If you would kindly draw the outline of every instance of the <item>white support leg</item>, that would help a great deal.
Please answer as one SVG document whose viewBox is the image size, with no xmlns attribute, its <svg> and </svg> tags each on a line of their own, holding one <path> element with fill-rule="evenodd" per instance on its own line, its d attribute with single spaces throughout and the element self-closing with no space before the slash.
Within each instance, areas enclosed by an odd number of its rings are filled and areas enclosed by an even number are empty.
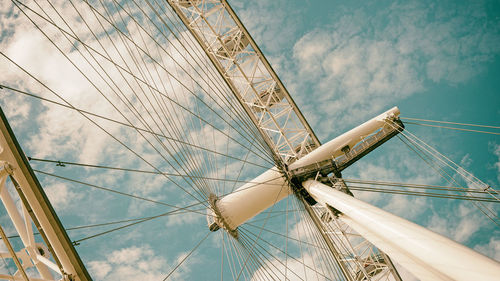
<svg viewBox="0 0 500 281">
<path fill-rule="evenodd" d="M 217 206 L 220 211 L 222 218 L 230 229 L 235 229 L 240 225 L 281 200 L 290 194 L 291 190 L 280 172 L 276 168 L 272 168 L 262 174 L 250 182 L 237 189 L 233 192 L 217 201 Z"/>
<path fill-rule="evenodd" d="M 500 273 L 500 263 L 474 251 L 454 241 L 418 225 L 396 216 L 314 180 L 308 180 L 302 184 L 313 198 L 322 204 L 330 206 L 342 212 L 341 219 L 369 241 L 382 250 L 421 280 L 461 280 L 465 281 L 476 280 L 498 280 Z"/>
<path fill-rule="evenodd" d="M 289 170 L 293 170 L 302 167 L 337 157 L 345 153 L 341 150 L 344 148 L 350 149 L 360 142 L 366 137 L 385 126 L 388 126 L 386 120 L 390 120 L 396 118 L 401 113 L 397 107 L 394 107 L 389 110 L 369 120 L 345 133 L 322 145 L 308 154 L 293 163 L 289 166 Z"/>
<path fill-rule="evenodd" d="M 85 281 L 91 278 L 71 242 L 28 162 L 7 121 L 0 107 L 0 162 L 3 166 L 0 170 L 0 191 L 0 198 L 3 202 L 14 225 L 19 234 L 24 245 L 43 279 L 55 280 L 46 265 L 38 259 L 40 252 L 36 243 L 33 246 L 34 237 L 27 232 L 32 232 L 31 221 L 43 235 L 42 235 L 47 248 L 45 252 L 50 251 L 63 276 L 63 279 L 80 280 Z M 11 176 L 12 182 L 15 186 L 16 192 L 25 208 L 26 215 L 24 220 L 5 187 L 5 180 L 6 176 Z"/>
<path fill-rule="evenodd" d="M 9 252 L 17 267 L 20 274 L 25 281 L 29 281 L 28 277 L 23 267 L 23 266 L 17 256 L 5 233 L 2 227 L 0 225 L 0 236 L 2 239 Z"/>
<path fill-rule="evenodd" d="M 38 261 L 34 236 L 31 226 L 31 220 L 26 210 L 24 213 L 24 219 L 21 215 L 13 199 L 9 193 L 5 184 L 8 175 L 7 171 L 8 163 L 1 163 L 5 166 L 0 171 L 0 198 L 14 226 L 20 237 L 22 242 L 34 263 L 42 278 L 49 280 L 54 280 L 52 275 L 46 266 Z M 26 209 L 23 205 L 23 211 Z"/>
</svg>

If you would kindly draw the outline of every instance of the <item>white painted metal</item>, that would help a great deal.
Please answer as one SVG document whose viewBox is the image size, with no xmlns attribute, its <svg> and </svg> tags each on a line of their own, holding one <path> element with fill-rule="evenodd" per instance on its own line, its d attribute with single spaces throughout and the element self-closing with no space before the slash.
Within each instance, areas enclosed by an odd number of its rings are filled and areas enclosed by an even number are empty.
<svg viewBox="0 0 500 281">
<path fill-rule="evenodd" d="M 47 266 L 54 268 L 54 263 L 41 255 L 39 249 L 42 245 L 36 244 L 31 224 L 35 224 L 45 241 L 46 245 L 45 250 L 49 248 L 57 264 L 57 273 L 62 273 L 63 280 L 91 280 L 85 268 L 58 219 L 44 192 L 33 173 L 12 132 L 1 109 L 0 112 L 0 164 L 0 197 L 29 256 L 25 260 L 35 266 L 44 280 L 55 280 Z M 19 197 L 25 216 L 23 217 L 17 208 L 11 195 L 5 185 L 6 177 L 10 177 Z"/>
<path fill-rule="evenodd" d="M 38 259 L 34 241 L 34 236 L 31 227 L 31 219 L 25 215 L 25 218 L 22 217 L 5 185 L 7 177 L 13 172 L 12 166 L 7 162 L 2 162 L 2 168 L 0 171 L 0 198 L 16 230 L 17 231 L 24 246 L 29 255 L 40 274 L 44 279 L 51 280 L 55 280 L 45 265 L 40 263 Z M 0 157 L 3 153 L 1 150 L 0 152 Z M 0 150 L 3 149 L 0 145 Z"/>
<path fill-rule="evenodd" d="M 29 281 L 28 277 L 24 269 L 22 264 L 9 241 L 2 227 L 0 225 L 0 236 L 2 239 L 9 252 L 17 267 L 20 274 L 25 281 Z"/>
<path fill-rule="evenodd" d="M 51 261 L 45 257 L 40 255 L 37 255 L 37 259 L 44 264 L 54 271 L 62 276 L 63 275 L 60 270 L 57 266 L 56 264 L 55 264 Z"/>
<path fill-rule="evenodd" d="M 259 176 L 250 182 L 240 187 L 230 194 L 220 199 L 216 204 L 220 212 L 223 219 L 230 229 L 234 230 L 240 225 L 289 195 L 291 191 L 282 174 L 276 168 L 272 168 Z"/>
<path fill-rule="evenodd" d="M 284 176 L 275 166 L 249 182 L 217 201 L 216 205 L 224 221 L 231 230 L 235 229 L 240 225 L 289 195 L 291 191 Z M 342 135 L 317 148 L 312 152 L 293 163 L 293 168 L 298 168 L 326 160 L 338 155 L 338 151 L 346 145 L 354 145 L 370 134 L 387 125 L 386 120 L 394 118 L 399 115 L 399 109 L 395 107 L 370 120 Z"/>
<path fill-rule="evenodd" d="M 322 145 L 300 159 L 289 165 L 289 169 L 292 170 L 337 157 L 343 154 L 342 148 L 351 149 L 365 138 L 381 128 L 387 126 L 387 120 L 392 120 L 400 115 L 400 110 L 396 107 L 394 107 L 389 110 L 377 116 L 355 128 L 328 142 Z"/>
<path fill-rule="evenodd" d="M 281 162 L 285 162 L 289 159 L 297 159 L 308 153 L 315 147 L 319 146 L 319 141 L 274 71 L 260 50 L 229 5 L 226 0 L 207 0 L 199 1 L 177 0 L 167 0 L 205 52 L 261 133 L 269 146 Z"/>
<path fill-rule="evenodd" d="M 461 280 L 465 281 L 476 280 L 498 280 L 500 273 L 500 263 L 476 252 L 454 241 L 380 209 L 319 182 L 312 180 L 307 180 L 303 185 L 313 198 L 322 204 L 330 206 L 342 212 L 340 219 L 350 226 L 376 246 L 388 254 L 395 260 L 421 280 Z"/>
</svg>

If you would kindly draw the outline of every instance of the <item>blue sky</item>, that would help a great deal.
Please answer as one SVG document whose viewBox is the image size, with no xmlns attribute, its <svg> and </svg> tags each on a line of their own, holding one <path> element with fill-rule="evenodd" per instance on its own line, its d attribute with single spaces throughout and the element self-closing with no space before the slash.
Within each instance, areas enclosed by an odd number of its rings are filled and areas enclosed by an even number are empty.
<svg viewBox="0 0 500 281">
<path fill-rule="evenodd" d="M 395 105 L 400 108 L 402 117 L 406 117 L 490 125 L 498 125 L 499 115 L 499 31 L 498 2 L 492 1 L 371 1 L 331 1 L 325 2 L 305 1 L 298 9 L 289 1 L 285 3 L 278 1 L 270 3 L 264 2 L 234 4 L 252 34 L 271 60 L 301 109 L 322 141 L 326 141 L 368 118 Z M 438 150 L 457 162 L 463 161 L 465 168 L 492 186 L 498 185 L 499 178 L 498 161 L 498 136 L 407 125 L 407 129 L 430 143 Z M 424 162 L 405 162 L 416 156 L 407 154 L 401 142 L 393 140 L 346 171 L 344 177 L 400 180 L 410 182 L 418 180 L 419 173 L 427 173 L 421 166 Z M 454 228 L 461 222 L 451 222 L 446 226 L 440 227 L 438 222 L 445 222 L 455 206 L 442 209 L 438 219 L 429 214 L 443 204 L 441 200 L 423 202 L 419 207 L 423 215 L 411 217 L 420 224 L 435 226 L 435 230 L 452 237 L 460 230 Z M 498 229 L 482 226 L 462 238 L 469 247 L 498 239 Z M 410 218 L 415 201 L 410 200 L 398 210 L 399 214 Z M 499 251 L 492 241 L 487 251 L 492 256 Z M 383 208 L 391 205 L 388 198 L 375 203 Z M 434 175 L 426 174 L 428 180 Z"/>
<path fill-rule="evenodd" d="M 500 3 L 493 1 L 260 1 L 229 1 L 280 77 L 321 141 L 325 142 L 393 106 L 398 106 L 405 117 L 499 126 L 500 114 Z M 207 233 L 204 215 L 192 213 L 162 218 L 97 238 L 84 241 L 76 247 L 95 280 L 161 280 L 169 270 L 185 257 L 191 249 Z M 141 169 L 152 168 L 76 112 L 3 90 L 0 103 L 27 155 L 40 158 Z M 119 120 L 124 120 L 89 84 L 17 10 L 9 4 L 0 7 L 0 50 L 28 69 L 73 104 L 83 109 Z M 355 193 L 357 197 L 445 235 L 500 261 L 500 230 L 468 202 L 426 198 Z M 155 215 L 170 209 L 104 192 L 86 189 L 80 185 L 38 174 L 65 227 L 69 227 Z M 492 135 L 408 125 L 407 129 L 489 185 L 496 188 L 500 181 L 500 141 L 497 135 Z M 396 137 L 342 173 L 344 178 L 443 185 L 447 184 Z M 62 168 L 34 161 L 33 168 L 148 198 L 181 206 L 194 203 L 188 195 L 180 194 L 175 184 L 159 176 L 69 166 Z M 219 266 L 221 238 L 219 233 L 210 236 L 174 275 L 175 280 L 218 279 L 218 273 L 207 273 Z M 104 121 L 92 118 L 160 169 L 172 172 L 180 166 L 168 166 L 163 160 L 172 158 L 165 152 L 163 159 L 137 133 Z M 60 101 L 2 57 L 0 67 L 2 84 Z M 246 150 L 233 143 L 225 147 L 225 138 L 205 126 L 195 125 L 193 135 L 202 144 L 212 141 L 198 137 L 213 135 L 215 147 L 239 158 L 246 157 Z M 242 176 L 238 175 L 240 166 L 237 162 L 224 171 L 224 177 L 249 180 L 263 171 L 262 167 L 243 167 Z M 217 174 L 224 157 L 200 162 L 212 166 L 204 170 L 194 165 L 190 168 Z M 69 232 L 71 239 L 77 240 L 105 229 L 87 229 Z M 67 42 L 61 44 L 76 62 L 85 65 Z M 250 152 L 248 159 L 263 165 L 270 165 Z M 187 104 L 197 103 L 190 97 L 180 97 Z M 291 220 L 291 228 L 301 225 L 299 220 Z M 62 10 L 71 14 L 71 7 L 63 5 Z M 284 228 L 283 217 L 274 222 Z M 225 269 L 226 279 L 231 279 L 230 269 Z M 76 31 L 85 33 L 80 22 Z M 217 124 L 227 129 L 222 121 L 216 119 Z M 182 88 L 178 83 L 172 83 L 172 88 Z M 51 35 L 57 32 L 45 26 Z M 141 120 L 132 117 L 135 125 Z M 83 70 L 93 73 L 87 65 Z M 239 137 L 228 129 L 229 135 Z M 277 208 L 285 208 L 283 201 Z M 2 223 L 7 219 L 2 212 Z M 99 79 L 92 73 L 90 79 Z"/>
</svg>

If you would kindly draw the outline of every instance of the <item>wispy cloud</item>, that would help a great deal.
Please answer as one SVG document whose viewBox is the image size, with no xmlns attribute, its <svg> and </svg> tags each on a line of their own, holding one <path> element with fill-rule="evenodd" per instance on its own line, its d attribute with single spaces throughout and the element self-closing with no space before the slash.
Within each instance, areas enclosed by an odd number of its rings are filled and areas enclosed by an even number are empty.
<svg viewBox="0 0 500 281">
<path fill-rule="evenodd" d="M 491 145 L 493 149 L 493 153 L 497 158 L 497 160 L 493 165 L 494 168 L 496 173 L 497 173 L 497 180 L 499 184 L 500 182 L 500 145 L 495 143 L 496 144 L 491 144 Z"/>
<path fill-rule="evenodd" d="M 252 36 L 261 48 L 267 53 L 276 54 L 290 47 L 289 43 L 289 39 L 295 37 L 300 25 L 300 17 L 296 17 L 301 11 L 281 8 L 290 4 L 286 1 L 282 0 L 272 1 L 258 1 L 232 1 L 231 4 L 237 8 L 241 19 L 247 29 L 251 31 Z M 295 18 L 294 21 L 289 19 Z"/>
<path fill-rule="evenodd" d="M 474 249 L 488 256 L 489 256 L 498 261 L 500 261 L 500 240 L 496 237 L 492 237 L 487 244 L 485 244 L 477 245 Z"/>
<path fill-rule="evenodd" d="M 479 229 L 487 224 L 487 220 L 483 216 L 478 214 L 473 207 L 462 204 L 455 206 L 451 206 L 446 210 L 450 213 L 456 212 L 458 216 L 444 215 L 442 211 L 438 213 L 434 213 L 431 217 L 427 227 L 434 231 L 461 243 L 470 242 L 471 237 L 478 232 Z"/>
<path fill-rule="evenodd" d="M 319 131 L 331 131 L 330 124 L 350 124 L 361 121 L 411 95 L 424 92 L 429 83 L 443 83 L 454 85 L 466 82 L 484 69 L 484 63 L 492 60 L 500 51 L 500 38 L 499 19 L 487 16 L 487 6 L 480 2 L 470 6 L 453 5 L 457 9 L 450 12 L 445 8 L 448 3 L 436 3 L 432 4 L 399 2 L 386 7 L 383 11 L 371 12 L 366 7 L 334 19 L 330 24 L 319 28 L 306 34 L 295 43 L 293 55 L 297 72 L 286 76 L 299 92 L 307 91 L 307 95 L 297 96 L 304 112 L 321 112 L 331 121 L 327 123 L 315 121 L 314 127 Z"/>
<path fill-rule="evenodd" d="M 57 211 L 62 212 L 68 209 L 73 202 L 82 198 L 82 195 L 75 192 L 71 191 L 65 183 L 57 182 L 50 183 L 44 183 L 44 190 L 48 197 L 51 203 Z"/>
<path fill-rule="evenodd" d="M 157 255 L 151 247 L 147 246 L 133 246 L 113 251 L 105 256 L 107 257 L 103 260 L 93 261 L 89 262 L 89 269 L 94 277 L 98 280 L 161 280 L 165 272 L 165 268 L 168 268 L 167 261 L 162 257 Z"/>
</svg>

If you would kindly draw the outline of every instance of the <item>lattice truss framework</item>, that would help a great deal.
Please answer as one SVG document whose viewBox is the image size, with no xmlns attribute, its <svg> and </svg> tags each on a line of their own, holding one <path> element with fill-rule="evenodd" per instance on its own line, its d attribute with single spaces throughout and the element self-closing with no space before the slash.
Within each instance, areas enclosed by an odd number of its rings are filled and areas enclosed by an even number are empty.
<svg viewBox="0 0 500 281">
<path fill-rule="evenodd" d="M 240 101 L 259 129 L 268 139 L 268 143 L 281 158 L 285 162 L 293 158 L 297 158 L 310 152 L 318 142 L 314 134 L 287 91 L 262 53 L 229 6 L 226 1 L 197 1 L 181 0 L 169 2 L 179 16 L 190 30 Z"/>
<path fill-rule="evenodd" d="M 318 139 L 272 68 L 252 38 L 229 5 L 226 0 L 167 0 L 174 10 L 191 32 L 241 103 L 276 155 L 280 156 L 278 165 L 290 163 L 313 150 L 320 145 Z M 331 249 L 347 280 L 372 280 L 376 275 L 376 280 L 401 280 L 389 257 L 349 227 L 323 206 L 316 206 L 310 209 L 309 215 L 320 219 L 322 226 L 319 230 L 333 243 Z M 333 161 L 338 163 L 346 162 L 351 155 L 344 155 Z M 345 189 L 345 183 L 340 180 L 334 184 L 337 189 Z M 359 147 L 363 148 L 366 143 L 362 142 Z"/>
<path fill-rule="evenodd" d="M 9 163 L 5 161 L 0 161 L 1 168 L 0 173 L 0 197 L 12 220 L 14 226 L 18 234 L 22 241 L 24 248 L 20 249 L 14 249 L 15 247 L 11 245 L 7 238 L 2 240 L 9 252 L 0 252 L 1 258 L 10 259 L 16 264 L 18 269 L 13 276 L 20 279 L 26 276 L 25 270 L 35 267 L 45 280 L 55 280 L 49 272 L 49 267 L 61 275 L 61 272 L 56 264 L 50 260 L 50 256 L 49 251 L 46 245 L 41 243 L 36 243 L 34 233 L 32 226 L 33 223 L 26 206 L 21 203 L 22 213 L 18 211 L 14 198 L 8 190 L 7 182 L 10 178 L 10 182 L 17 186 L 15 188 L 19 188 L 17 181 L 14 177 L 14 167 Z M 0 274 L 0 278 L 10 278 L 10 276 Z M 11 248 L 14 252 L 10 252 Z"/>
<path fill-rule="evenodd" d="M 317 217 L 321 218 L 321 231 L 329 237 L 335 249 L 338 258 L 337 262 L 345 269 L 345 274 L 350 276 L 345 276 L 347 280 L 401 280 L 390 258 L 367 240 L 350 227 L 331 211 L 322 206 L 317 205 L 311 208 Z M 338 189 L 345 188 L 345 183 L 341 180 L 339 180 L 332 186 Z"/>
<path fill-rule="evenodd" d="M 0 227 L 2 242 L 9 252 L 0 252 L 0 257 L 14 262 L 17 269 L 12 275 L 0 274 L 0 279 L 11 280 L 91 280 L 89 275 L 68 237 L 55 212 L 42 189 L 41 186 L 27 162 L 28 160 L 20 148 L 2 111 L 0 109 L 0 199 L 11 220 L 13 226 L 19 236 L 21 243 L 11 244 L 2 227 Z M 37 271 L 41 278 L 32 278 L 29 273 Z M 42 239 L 35 239 L 35 230 L 38 230 Z"/>
</svg>

